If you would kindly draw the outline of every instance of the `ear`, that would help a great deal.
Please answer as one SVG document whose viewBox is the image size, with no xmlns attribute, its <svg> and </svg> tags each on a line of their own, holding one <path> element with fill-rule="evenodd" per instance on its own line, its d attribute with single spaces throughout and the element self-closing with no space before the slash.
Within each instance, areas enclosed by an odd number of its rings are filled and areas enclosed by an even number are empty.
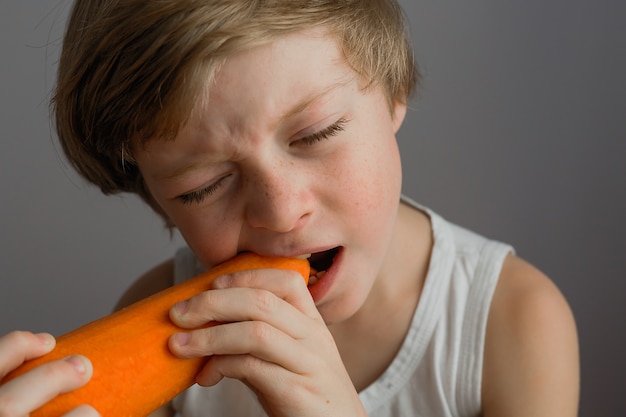
<svg viewBox="0 0 626 417">
<path fill-rule="evenodd" d="M 394 101 L 394 105 L 393 109 L 392 120 L 394 131 L 394 133 L 397 133 L 401 126 L 404 120 L 406 114 L 407 108 L 407 104 L 403 102 Z"/>
</svg>

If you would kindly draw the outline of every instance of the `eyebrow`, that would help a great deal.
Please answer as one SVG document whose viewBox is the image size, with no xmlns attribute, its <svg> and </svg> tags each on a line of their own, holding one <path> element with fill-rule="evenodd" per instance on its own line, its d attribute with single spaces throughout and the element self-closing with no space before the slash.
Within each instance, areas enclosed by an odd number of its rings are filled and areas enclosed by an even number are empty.
<svg viewBox="0 0 626 417">
<path fill-rule="evenodd" d="M 280 116 L 277 126 L 283 123 L 287 120 L 303 112 L 319 99 L 340 88 L 344 87 L 349 84 L 353 80 L 348 78 L 330 85 L 320 92 L 306 97 L 282 115 Z M 170 180 L 180 176 L 192 169 L 201 165 L 205 165 L 207 157 L 206 156 L 201 159 L 193 158 L 190 162 L 182 164 L 174 169 L 163 173 L 156 174 L 154 177 L 158 180 Z"/>
<path fill-rule="evenodd" d="M 298 103 L 279 118 L 279 124 L 281 124 L 285 121 L 303 112 L 314 103 L 324 96 L 335 90 L 339 88 L 344 87 L 349 84 L 353 80 L 349 79 L 346 79 L 330 85 L 322 91 L 307 97 Z"/>
<path fill-rule="evenodd" d="M 156 173 L 152 176 L 158 181 L 165 180 L 172 180 L 177 178 L 197 167 L 207 165 L 207 158 L 193 158 L 186 162 L 181 164 L 173 169 L 169 170 L 164 170 Z"/>
</svg>

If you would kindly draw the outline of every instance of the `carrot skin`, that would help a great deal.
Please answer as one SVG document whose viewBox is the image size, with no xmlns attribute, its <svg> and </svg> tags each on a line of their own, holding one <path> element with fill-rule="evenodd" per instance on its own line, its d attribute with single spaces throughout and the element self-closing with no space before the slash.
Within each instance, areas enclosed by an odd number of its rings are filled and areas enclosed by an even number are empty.
<svg viewBox="0 0 626 417">
<path fill-rule="evenodd" d="M 198 276 L 139 301 L 125 308 L 58 337 L 55 349 L 47 355 L 27 362 L 7 375 L 0 385 L 42 364 L 74 354 L 82 354 L 91 360 L 93 367 L 93 376 L 86 385 L 74 391 L 60 395 L 32 413 L 31 417 L 59 417 L 81 404 L 89 404 L 98 410 L 103 417 L 144 417 L 168 402 L 195 382 L 195 377 L 208 358 L 181 359 L 173 355 L 168 348 L 168 337 L 181 330 L 169 319 L 169 310 L 176 302 L 185 300 L 210 288 L 213 280 L 222 275 L 244 270 L 272 268 L 298 271 L 308 282 L 309 266 L 308 261 L 288 258 L 264 257 L 246 252 Z"/>
</svg>

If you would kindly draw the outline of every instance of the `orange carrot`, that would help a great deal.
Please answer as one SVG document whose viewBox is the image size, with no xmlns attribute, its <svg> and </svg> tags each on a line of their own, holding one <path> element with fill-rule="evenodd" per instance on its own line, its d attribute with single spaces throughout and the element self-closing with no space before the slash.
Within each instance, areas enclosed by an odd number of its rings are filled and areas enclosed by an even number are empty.
<svg viewBox="0 0 626 417">
<path fill-rule="evenodd" d="M 194 383 L 195 376 L 207 358 L 182 359 L 175 357 L 168 348 L 168 337 L 180 330 L 169 319 L 169 310 L 175 303 L 189 298 L 210 288 L 211 282 L 218 276 L 242 270 L 272 268 L 298 271 L 308 281 L 310 264 L 305 260 L 263 257 L 246 252 L 190 280 L 172 287 L 59 337 L 55 349 L 47 355 L 25 363 L 7 376 L 2 383 L 14 378 L 44 363 L 73 354 L 81 354 L 89 358 L 93 365 L 93 378 L 80 389 L 61 395 L 30 415 L 36 417 L 58 417 L 81 404 L 89 404 L 96 408 L 103 417 L 144 417 L 169 401 Z"/>
</svg>

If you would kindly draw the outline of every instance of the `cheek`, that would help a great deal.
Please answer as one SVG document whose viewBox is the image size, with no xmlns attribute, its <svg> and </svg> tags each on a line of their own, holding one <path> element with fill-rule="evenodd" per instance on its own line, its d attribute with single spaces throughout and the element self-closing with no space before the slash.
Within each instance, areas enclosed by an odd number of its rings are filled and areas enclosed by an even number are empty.
<svg viewBox="0 0 626 417">
<path fill-rule="evenodd" d="M 229 216 L 225 215 L 223 211 L 221 213 L 214 210 L 209 211 L 200 209 L 193 213 L 185 212 L 184 215 L 173 216 L 173 219 L 181 235 L 202 264 L 208 268 L 224 261 L 234 256 L 238 251 L 238 236 L 232 232 L 238 230 L 235 224 L 235 220 L 232 216 L 233 210 L 231 210 Z"/>
<path fill-rule="evenodd" d="M 364 216 L 372 216 L 379 212 L 384 215 L 397 204 L 401 190 L 401 170 L 399 154 L 395 139 L 377 141 L 366 149 L 361 149 L 361 158 L 355 158 L 352 163 L 346 166 L 346 176 L 350 179 L 342 183 L 342 194 L 349 196 L 354 210 Z"/>
</svg>

